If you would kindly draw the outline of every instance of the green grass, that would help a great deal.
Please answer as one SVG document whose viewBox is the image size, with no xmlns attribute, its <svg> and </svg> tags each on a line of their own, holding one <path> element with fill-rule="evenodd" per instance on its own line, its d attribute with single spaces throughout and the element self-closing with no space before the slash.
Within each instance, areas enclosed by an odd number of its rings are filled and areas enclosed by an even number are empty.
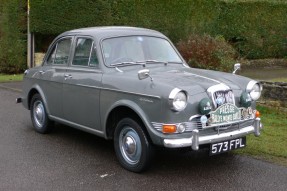
<svg viewBox="0 0 287 191">
<path fill-rule="evenodd" d="M 0 82 L 11 82 L 22 81 L 23 79 L 23 74 L 8 75 L 6 74 L 0 74 Z"/>
<path fill-rule="evenodd" d="M 276 82 L 287 82 L 287 78 L 282 78 L 284 77 L 280 78 L 275 78 L 269 81 Z"/>
<path fill-rule="evenodd" d="M 287 166 L 287 120 L 286 113 L 274 109 L 268 108 L 261 106 L 257 106 L 257 110 L 261 112 L 261 120 L 264 126 L 263 130 L 261 132 L 261 137 L 256 137 L 252 135 L 247 136 L 247 147 L 243 149 L 234 152 L 238 154 L 249 155 L 256 158 L 265 160 L 277 163 L 282 165 Z"/>
</svg>

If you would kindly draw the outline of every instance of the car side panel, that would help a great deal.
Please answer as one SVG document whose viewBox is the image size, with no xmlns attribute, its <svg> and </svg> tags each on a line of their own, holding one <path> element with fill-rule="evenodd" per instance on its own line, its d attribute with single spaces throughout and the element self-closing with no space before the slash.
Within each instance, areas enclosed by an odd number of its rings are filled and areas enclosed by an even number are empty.
<svg viewBox="0 0 287 191">
<path fill-rule="evenodd" d="M 72 122 L 78 124 L 94 129 L 101 130 L 100 123 L 99 105 L 100 99 L 100 94 L 102 73 L 99 70 L 86 68 L 74 68 L 70 67 L 65 74 L 66 76 L 64 80 L 63 91 L 63 105 L 64 119 Z"/>
</svg>

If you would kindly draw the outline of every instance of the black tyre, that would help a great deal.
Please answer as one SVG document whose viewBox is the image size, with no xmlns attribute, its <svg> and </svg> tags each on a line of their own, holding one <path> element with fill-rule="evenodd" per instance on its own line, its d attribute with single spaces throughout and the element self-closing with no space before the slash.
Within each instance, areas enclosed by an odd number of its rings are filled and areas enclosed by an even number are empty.
<svg viewBox="0 0 287 191">
<path fill-rule="evenodd" d="M 53 126 L 52 122 L 48 117 L 45 106 L 41 97 L 39 94 L 35 94 L 32 98 L 30 104 L 30 113 L 32 122 L 34 127 L 36 131 L 43 134 L 48 133 L 52 130 Z"/>
<path fill-rule="evenodd" d="M 126 169 L 133 172 L 139 172 L 143 171 L 149 167 L 152 158 L 154 153 L 154 149 L 145 133 L 140 125 L 135 121 L 129 118 L 125 118 L 120 120 L 116 127 L 114 135 L 114 146 L 117 158 L 122 166 Z"/>
</svg>

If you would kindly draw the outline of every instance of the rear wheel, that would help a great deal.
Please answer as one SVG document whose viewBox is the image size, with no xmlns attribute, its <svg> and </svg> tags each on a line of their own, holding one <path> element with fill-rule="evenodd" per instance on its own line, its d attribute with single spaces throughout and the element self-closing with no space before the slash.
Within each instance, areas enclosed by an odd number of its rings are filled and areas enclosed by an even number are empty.
<svg viewBox="0 0 287 191">
<path fill-rule="evenodd" d="M 30 109 L 31 120 L 36 131 L 43 134 L 48 133 L 52 130 L 53 127 L 52 122 L 48 117 L 47 113 L 46 112 L 45 106 L 41 97 L 39 94 L 34 94 L 31 100 Z"/>
<path fill-rule="evenodd" d="M 133 172 L 140 172 L 146 169 L 150 164 L 153 154 L 153 147 L 148 139 L 148 138 L 142 128 L 137 122 L 132 119 L 128 118 L 124 118 L 117 124 L 114 135 L 114 146 L 117 158 L 122 166 L 126 169 Z"/>
</svg>

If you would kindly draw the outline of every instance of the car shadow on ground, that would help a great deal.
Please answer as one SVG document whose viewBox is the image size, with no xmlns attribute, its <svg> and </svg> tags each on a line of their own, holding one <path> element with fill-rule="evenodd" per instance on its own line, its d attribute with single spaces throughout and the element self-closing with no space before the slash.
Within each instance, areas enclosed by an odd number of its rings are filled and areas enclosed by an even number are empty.
<svg viewBox="0 0 287 191">
<path fill-rule="evenodd" d="M 152 163 L 151 168 L 146 172 L 149 174 L 153 172 L 159 171 L 163 171 L 167 172 L 167 168 L 169 172 L 181 170 L 182 171 L 198 171 L 207 170 L 214 167 L 219 168 L 225 165 L 229 166 L 237 160 L 234 160 L 237 156 L 231 153 L 226 153 L 214 156 L 209 156 L 209 150 L 205 149 L 197 151 L 193 151 L 186 149 L 176 149 L 156 148 L 155 156 Z M 113 141 L 104 139 L 95 135 L 90 134 L 67 126 L 60 124 L 56 123 L 54 128 L 52 132 L 48 135 L 53 142 L 57 141 L 65 147 L 66 145 L 70 147 L 73 146 L 76 148 L 79 153 L 84 155 L 87 153 L 98 157 L 103 156 L 98 159 L 100 160 L 104 160 L 108 163 L 118 163 L 115 155 L 113 145 Z"/>
</svg>

